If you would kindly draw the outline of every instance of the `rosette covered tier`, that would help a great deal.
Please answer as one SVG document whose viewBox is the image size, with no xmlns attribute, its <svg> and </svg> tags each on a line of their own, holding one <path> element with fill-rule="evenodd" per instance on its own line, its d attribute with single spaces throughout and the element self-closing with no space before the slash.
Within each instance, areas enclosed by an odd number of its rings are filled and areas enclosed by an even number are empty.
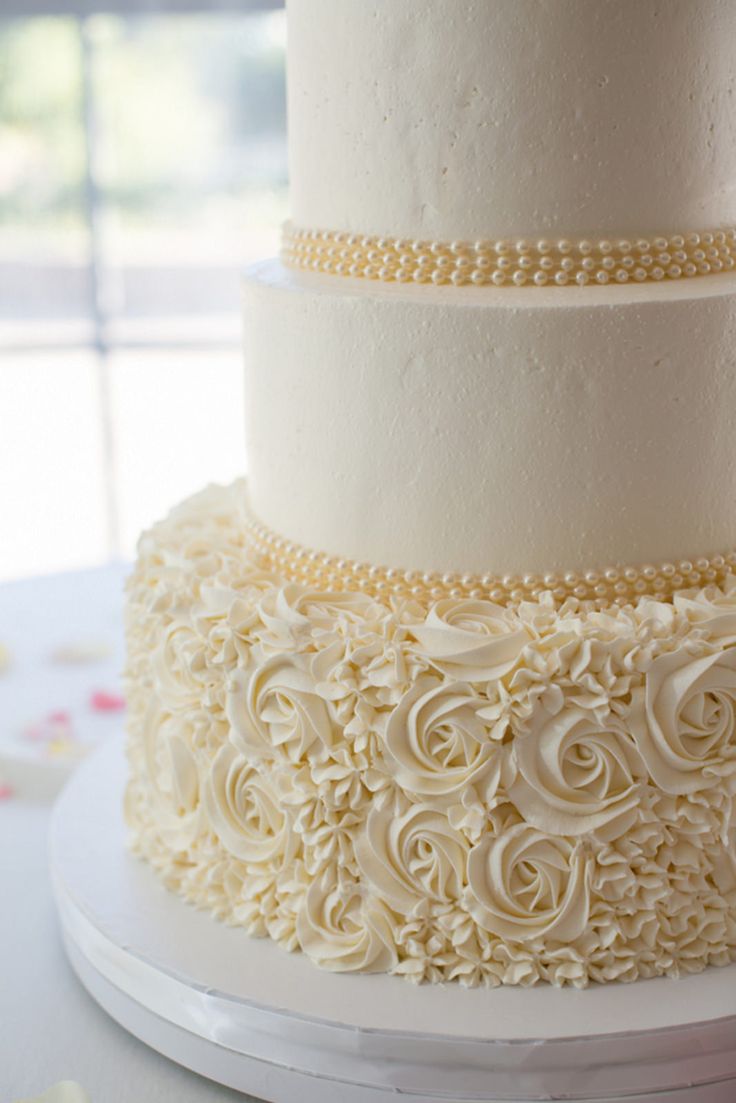
<svg viewBox="0 0 736 1103">
<path fill-rule="evenodd" d="M 736 453 L 731 425 L 736 406 L 736 130 L 732 108 L 736 10 L 729 0 L 672 0 L 665 14 L 658 0 L 374 0 L 304 0 L 289 0 L 289 85 L 292 222 L 285 227 L 282 259 L 256 266 L 244 281 L 249 482 L 203 491 L 143 536 L 128 595 L 129 784 L 125 806 L 133 844 L 173 890 L 251 935 L 269 937 L 330 970 L 394 972 L 418 980 L 488 984 L 584 984 L 697 971 L 736 959 Z"/>
</svg>

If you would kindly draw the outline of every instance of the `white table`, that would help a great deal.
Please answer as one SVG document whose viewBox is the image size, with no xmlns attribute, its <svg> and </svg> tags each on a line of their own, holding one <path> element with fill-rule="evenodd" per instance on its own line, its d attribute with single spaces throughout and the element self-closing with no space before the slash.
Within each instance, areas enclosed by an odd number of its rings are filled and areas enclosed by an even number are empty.
<svg viewBox="0 0 736 1103">
<path fill-rule="evenodd" d="M 94 1103 L 244 1103 L 245 1097 L 215 1085 L 169 1062 L 123 1031 L 89 997 L 69 968 L 60 943 L 47 873 L 46 847 L 50 802 L 44 798 L 45 782 L 34 795 L 30 790 L 0 801 L 0 1103 L 36 1094 L 62 1079 L 78 1080 Z M 84 706 L 86 687 L 114 688 L 122 651 L 120 620 L 123 568 L 108 568 L 0 586 L 0 641 L 12 651 L 13 666 L 0 676 L 0 741 L 12 739 L 19 727 L 48 708 L 68 708 L 88 738 L 92 738 L 93 719 Z M 92 638 L 111 640 L 110 654 L 96 663 L 53 664 L 48 657 L 61 644 Z M 121 715 L 98 717 L 101 732 L 122 723 Z"/>
</svg>

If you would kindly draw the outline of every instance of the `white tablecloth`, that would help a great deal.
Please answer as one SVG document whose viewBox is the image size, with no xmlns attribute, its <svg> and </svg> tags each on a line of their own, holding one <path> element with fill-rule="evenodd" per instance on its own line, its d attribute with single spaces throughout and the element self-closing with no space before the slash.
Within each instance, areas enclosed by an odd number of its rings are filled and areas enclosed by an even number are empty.
<svg viewBox="0 0 736 1103">
<path fill-rule="evenodd" d="M 58 934 L 46 865 L 46 844 L 51 802 L 30 793 L 19 792 L 0 800 L 0 1103 L 38 1094 L 55 1082 L 66 1079 L 79 1081 L 94 1103 L 243 1103 L 246 1097 L 217 1086 L 169 1062 L 126 1033 L 91 1001 L 67 964 Z M 113 688 L 121 655 L 120 622 L 122 567 L 39 579 L 0 587 L 0 641 L 12 652 L 13 664 L 0 678 L 0 740 L 12 739 L 20 725 L 47 708 L 67 709 L 85 729 L 85 737 L 92 738 L 94 719 L 85 707 L 87 687 Z M 110 638 L 110 655 L 96 663 L 54 664 L 48 658 L 61 644 L 91 638 Z M 107 730 L 122 723 L 121 715 L 98 716 L 101 739 Z"/>
</svg>

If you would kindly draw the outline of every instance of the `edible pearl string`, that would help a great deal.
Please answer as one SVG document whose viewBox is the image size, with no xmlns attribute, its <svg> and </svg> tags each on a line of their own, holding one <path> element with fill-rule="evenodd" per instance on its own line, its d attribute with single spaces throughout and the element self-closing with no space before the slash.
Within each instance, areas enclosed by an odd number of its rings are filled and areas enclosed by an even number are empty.
<svg viewBox="0 0 736 1103">
<path fill-rule="evenodd" d="M 639 282 L 686 278 L 734 270 L 736 266 L 736 228 L 723 229 L 638 239 L 575 240 L 557 239 L 441 242 L 300 228 L 287 221 L 283 229 L 282 258 L 289 266 L 338 275 L 407 283 L 465 286 L 555 286 Z"/>
<path fill-rule="evenodd" d="M 425 606 L 447 597 L 489 600 L 503 606 L 514 606 L 549 592 L 558 605 L 572 596 L 601 610 L 612 604 L 625 605 L 646 594 L 666 601 L 678 590 L 722 583 L 727 574 L 736 570 L 736 551 L 722 555 L 639 566 L 621 566 L 578 572 L 552 572 L 543 574 L 505 575 L 417 571 L 375 565 L 330 555 L 298 544 L 280 535 L 245 512 L 244 521 L 246 545 L 255 563 L 263 569 L 313 589 L 331 592 L 359 591 L 380 599 L 391 597 L 414 600 Z"/>
</svg>

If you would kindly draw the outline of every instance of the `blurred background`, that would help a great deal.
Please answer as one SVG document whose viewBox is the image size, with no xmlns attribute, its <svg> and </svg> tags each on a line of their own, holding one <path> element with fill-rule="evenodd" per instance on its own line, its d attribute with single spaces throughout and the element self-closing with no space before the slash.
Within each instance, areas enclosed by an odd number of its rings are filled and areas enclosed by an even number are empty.
<svg viewBox="0 0 736 1103">
<path fill-rule="evenodd" d="M 247 262 L 277 252 L 279 226 L 286 214 L 285 15 L 275 0 L 0 0 L 0 581 L 93 566 L 131 557 L 139 532 L 183 496 L 210 481 L 228 481 L 245 470 L 240 351 L 239 278 Z"/>
</svg>

